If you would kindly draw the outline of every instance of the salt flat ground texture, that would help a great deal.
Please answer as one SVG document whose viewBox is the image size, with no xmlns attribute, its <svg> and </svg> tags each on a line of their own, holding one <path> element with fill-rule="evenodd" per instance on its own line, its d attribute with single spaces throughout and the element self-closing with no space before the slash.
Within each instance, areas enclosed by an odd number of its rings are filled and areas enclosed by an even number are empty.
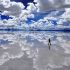
<svg viewBox="0 0 70 70">
<path fill-rule="evenodd" d="M 27 32 L 0 32 L 0 70 L 70 70 L 70 33 L 64 32 L 57 32 L 53 31 L 55 32 L 49 31 L 51 32 L 45 31 L 31 31 Z M 50 51 L 48 45 L 48 41 L 49 37 L 51 41 L 51 44 Z"/>
</svg>

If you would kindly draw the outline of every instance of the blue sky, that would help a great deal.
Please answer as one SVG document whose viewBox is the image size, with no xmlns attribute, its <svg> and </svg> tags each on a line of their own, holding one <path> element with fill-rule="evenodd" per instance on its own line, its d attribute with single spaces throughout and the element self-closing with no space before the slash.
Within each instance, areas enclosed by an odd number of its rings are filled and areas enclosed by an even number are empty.
<svg viewBox="0 0 70 70">
<path fill-rule="evenodd" d="M 42 29 L 46 29 L 50 28 L 54 29 L 54 28 L 58 29 L 65 28 L 63 29 L 68 28 L 69 30 L 70 25 L 69 21 L 70 22 L 69 18 L 70 16 L 69 12 L 70 10 L 70 4 L 69 4 L 70 2 L 65 0 L 55 0 L 57 1 L 53 0 L 2 0 L 0 3 L 0 23 L 1 23 L 0 25 L 11 25 L 18 26 L 18 28 L 19 28 L 18 24 L 19 25 L 23 28 L 33 28 L 37 29 L 35 28 Z"/>
<path fill-rule="evenodd" d="M 34 1 L 32 0 L 12 0 L 10 1 L 22 2 L 26 7 L 27 5 L 27 3 L 32 2 Z"/>
</svg>

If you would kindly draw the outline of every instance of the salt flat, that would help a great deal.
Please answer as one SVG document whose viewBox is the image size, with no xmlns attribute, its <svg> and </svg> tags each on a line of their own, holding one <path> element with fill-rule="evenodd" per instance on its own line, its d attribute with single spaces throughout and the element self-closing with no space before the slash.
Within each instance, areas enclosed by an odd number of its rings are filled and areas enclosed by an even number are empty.
<svg viewBox="0 0 70 70">
<path fill-rule="evenodd" d="M 0 70 L 70 70 L 70 33 L 64 32 L 47 31 L 30 31 L 24 32 L 26 31 L 21 32 L 19 31 L 17 32 L 0 32 Z M 48 41 L 49 37 L 51 42 L 50 51 L 48 45 Z"/>
</svg>

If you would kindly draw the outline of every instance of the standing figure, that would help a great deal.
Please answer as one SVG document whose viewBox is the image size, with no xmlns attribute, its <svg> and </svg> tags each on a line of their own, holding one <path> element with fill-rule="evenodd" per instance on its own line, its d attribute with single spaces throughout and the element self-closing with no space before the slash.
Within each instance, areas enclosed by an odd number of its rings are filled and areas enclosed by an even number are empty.
<svg viewBox="0 0 70 70">
<path fill-rule="evenodd" d="M 48 47 L 50 51 L 51 48 L 51 41 L 49 37 L 48 42 Z"/>
</svg>

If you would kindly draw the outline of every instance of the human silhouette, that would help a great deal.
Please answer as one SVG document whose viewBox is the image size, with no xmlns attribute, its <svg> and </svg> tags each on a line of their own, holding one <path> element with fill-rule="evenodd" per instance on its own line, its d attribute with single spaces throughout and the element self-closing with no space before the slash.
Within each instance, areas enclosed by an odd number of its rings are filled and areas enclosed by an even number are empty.
<svg viewBox="0 0 70 70">
<path fill-rule="evenodd" d="M 49 37 L 48 42 L 48 47 L 50 51 L 51 48 L 51 41 Z"/>
</svg>

